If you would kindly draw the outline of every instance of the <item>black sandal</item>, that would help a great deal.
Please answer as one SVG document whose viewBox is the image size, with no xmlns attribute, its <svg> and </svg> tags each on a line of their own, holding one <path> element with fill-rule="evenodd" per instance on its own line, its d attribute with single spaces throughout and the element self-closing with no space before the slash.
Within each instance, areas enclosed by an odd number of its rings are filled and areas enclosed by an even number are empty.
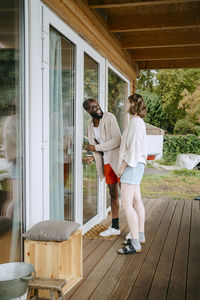
<svg viewBox="0 0 200 300">
<path fill-rule="evenodd" d="M 119 248 L 117 252 L 120 254 L 129 254 L 140 253 L 141 251 L 141 249 L 138 250 L 137 251 L 131 243 L 126 246 L 120 249 Z"/>
<path fill-rule="evenodd" d="M 126 239 L 123 241 L 123 245 L 127 245 L 131 244 L 131 239 Z M 140 241 L 140 244 L 143 245 L 145 244 L 145 241 Z"/>
</svg>

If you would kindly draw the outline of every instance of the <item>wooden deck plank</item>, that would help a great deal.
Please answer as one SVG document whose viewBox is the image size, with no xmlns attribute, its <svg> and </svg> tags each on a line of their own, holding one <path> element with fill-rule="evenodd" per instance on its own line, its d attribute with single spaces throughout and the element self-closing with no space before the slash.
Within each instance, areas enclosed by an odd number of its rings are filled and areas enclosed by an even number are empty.
<svg viewBox="0 0 200 300">
<path fill-rule="evenodd" d="M 174 212 L 176 208 L 176 201 L 170 201 L 169 207 L 157 231 L 153 242 L 145 259 L 139 274 L 137 278 L 135 283 L 132 288 L 131 295 L 128 299 L 133 299 L 133 298 L 130 297 L 137 297 L 135 299 L 140 296 L 140 299 L 147 299 L 148 295 L 151 285 L 161 253 L 166 239 L 167 235 L 172 219 Z"/>
<path fill-rule="evenodd" d="M 84 246 L 83 253 L 83 263 L 89 255 L 94 251 L 103 240 L 97 239 L 90 239 L 84 238 L 83 241 Z M 120 210 L 120 226 L 121 230 L 126 230 L 124 234 L 126 235 L 128 232 L 128 230 L 126 218 L 124 214 L 123 210 Z M 148 212 L 149 209 L 153 204 L 154 203 L 148 200 L 150 199 L 146 200 L 145 201 L 145 208 Z M 90 240 L 90 242 L 86 242 L 85 244 L 85 240 Z M 104 223 L 106 223 L 105 220 Z"/>
<path fill-rule="evenodd" d="M 116 239 L 110 240 L 99 239 L 98 241 L 100 241 L 98 246 L 96 247 L 95 251 L 89 253 L 83 264 L 83 279 L 72 289 L 66 294 L 66 299 L 72 299 L 70 298 L 86 279 L 88 275 L 98 263 L 104 256 L 105 254 L 112 245 Z M 121 211 L 120 213 L 121 227 L 125 229 L 126 229 L 126 222 L 125 217 Z M 91 238 L 91 243 L 90 242 L 89 247 L 91 247 L 91 244 L 96 244 L 97 243 L 96 241 L 98 240 L 92 240 Z M 88 250 L 87 249 L 88 245 L 83 249 L 83 253 Z M 104 223 L 105 224 L 106 224 L 105 220 Z"/>
<path fill-rule="evenodd" d="M 91 239 L 88 239 L 84 238 L 83 241 L 83 248 L 87 246 L 91 241 Z"/>
<path fill-rule="evenodd" d="M 116 259 L 106 274 L 93 293 L 90 297 L 90 300 L 97 300 L 108 299 L 112 291 L 116 284 L 120 279 L 121 275 L 128 264 L 132 256 L 128 256 L 118 255 Z M 146 225 L 148 228 L 148 230 L 150 230 L 151 218 L 153 216 L 155 216 L 155 210 L 159 213 L 157 209 L 158 205 L 159 204 L 154 201 L 150 202 L 149 203 L 149 207 L 146 206 L 146 212 L 147 210 L 146 217 Z"/>
<path fill-rule="evenodd" d="M 200 299 L 200 218 L 199 201 L 193 201 L 192 206 L 191 227 L 190 241 L 189 250 L 188 264 L 187 285 L 187 290 L 186 299 L 189 300 L 195 300 Z"/>
<path fill-rule="evenodd" d="M 90 254 L 94 252 L 97 247 L 102 243 L 102 240 L 100 239 L 94 239 L 92 240 L 91 238 L 91 242 L 83 249 L 83 262 L 85 261 Z"/>
<path fill-rule="evenodd" d="M 66 299 L 71 299 L 71 297 L 75 292 L 82 284 L 84 282 L 88 275 L 103 257 L 110 247 L 114 241 L 115 240 L 104 240 L 97 248 L 86 260 L 83 265 L 83 279 L 74 287 L 65 295 L 66 297 Z"/>
<path fill-rule="evenodd" d="M 167 201 L 162 201 L 160 207 L 157 217 L 152 224 L 152 226 L 148 226 L 146 230 L 146 244 L 143 246 L 143 250 L 141 254 L 131 256 L 131 258 L 130 262 L 125 269 L 120 279 L 116 284 L 115 288 L 111 294 L 109 299 L 119 299 L 119 300 L 123 299 L 127 299 L 128 296 L 136 279 L 147 254 L 149 250 L 149 248 L 151 244 L 154 239 L 155 234 L 159 227 L 162 222 L 164 216 L 169 209 L 170 211 L 172 205 Z"/>
<path fill-rule="evenodd" d="M 199 217 L 200 213 L 200 205 L 199 201 L 163 200 L 156 199 L 146 201 L 145 205 L 146 217 L 146 244 L 142 247 L 143 251 L 137 255 L 127 255 L 129 256 L 118 255 L 116 250 L 120 247 L 126 234 L 128 233 L 128 227 L 123 211 L 120 211 L 120 219 L 121 235 L 112 240 L 100 240 L 98 239 L 85 242 L 83 250 L 84 255 L 83 272 L 84 278 L 66 295 L 66 299 L 74 300 L 78 299 L 85 300 L 89 299 L 92 300 L 131 300 L 135 299 L 140 300 L 153 299 L 181 300 L 200 299 L 199 277 L 200 259 L 200 221 Z M 103 224 L 108 224 L 105 219 Z"/>
<path fill-rule="evenodd" d="M 191 207 L 191 201 L 187 200 L 185 202 L 182 220 L 181 221 L 181 225 L 176 249 L 174 259 L 169 285 L 167 297 L 167 300 L 176 300 L 185 299 L 186 282 L 187 266 L 188 251 L 189 239 L 190 229 Z"/>
<path fill-rule="evenodd" d="M 102 240 L 100 247 L 97 247 L 95 251 L 85 261 L 83 266 L 84 276 L 83 280 L 66 295 L 66 299 L 79 299 L 81 296 L 81 300 L 87 299 L 89 293 L 90 295 L 93 291 L 93 285 L 95 289 L 95 285 L 92 281 L 97 282 L 96 285 L 98 285 L 98 279 L 100 282 L 104 275 L 101 276 L 102 272 L 106 273 L 108 268 L 109 264 L 105 259 L 107 256 L 109 262 L 111 255 L 111 262 L 113 259 L 113 252 L 115 252 L 115 255 L 118 255 L 116 251 L 117 250 L 113 251 L 113 244 L 118 243 L 120 246 L 122 242 L 126 233 L 128 232 L 126 219 L 122 211 L 121 214 L 121 235 L 110 241 L 106 240 Z M 150 200 L 145 200 L 145 208 L 147 212 L 150 209 L 154 202 Z M 104 246 L 105 242 L 109 243 L 110 249 L 105 252 Z M 102 255 L 102 261 L 97 259 L 99 256 L 99 251 Z M 106 270 L 104 270 L 102 266 L 99 267 L 102 263 Z M 119 246 L 114 246 L 115 249 L 118 249 Z M 93 261 L 90 259 L 92 255 Z M 89 289 L 87 294 L 86 289 Z M 109 251 L 109 255 L 106 253 Z M 95 264 L 96 261 L 96 266 Z"/>
<path fill-rule="evenodd" d="M 72 295 L 71 293 L 67 295 L 67 299 L 73 299 L 71 300 L 79 299 L 83 300 L 88 298 L 98 284 L 98 283 L 102 278 L 111 264 L 112 264 L 115 259 L 117 255 L 116 251 L 112 250 L 120 247 L 115 245 L 121 245 L 122 242 L 124 238 L 124 233 L 126 229 L 127 232 L 127 225 L 123 224 L 121 230 L 121 235 L 112 240 L 102 240 L 102 243 L 100 244 L 101 248 L 99 247 L 93 252 L 85 262 L 83 266 L 84 273 L 84 277 L 82 281 L 80 283 L 78 287 L 74 292 Z M 102 254 L 101 258 L 97 261 L 97 251 L 101 253 Z M 105 247 L 106 241 L 108 246 L 106 249 Z M 93 261 L 91 261 L 91 260 L 91 255 L 93 259 Z M 93 265 L 93 268 L 91 268 L 91 265 Z"/>
<path fill-rule="evenodd" d="M 81 286 L 77 289 L 70 299 L 82 299 L 80 300 L 88 299 L 91 294 L 96 287 L 107 271 L 107 270 L 112 264 L 116 258 L 117 254 L 114 250 L 116 248 L 121 244 L 121 239 L 117 238 L 106 253 L 104 255 L 103 260 L 102 258 L 89 274 L 86 279 L 82 282 Z M 103 244 L 106 242 L 105 240 Z"/>
<path fill-rule="evenodd" d="M 168 283 L 170 279 L 170 276 L 173 263 L 174 255 L 176 249 L 178 237 L 179 232 L 180 228 L 184 205 L 184 201 L 178 201 L 176 207 L 167 235 L 165 242 L 156 270 L 151 287 L 148 297 L 148 299 L 152 300 L 157 299 L 166 299 L 167 292 L 168 288 Z"/>
</svg>

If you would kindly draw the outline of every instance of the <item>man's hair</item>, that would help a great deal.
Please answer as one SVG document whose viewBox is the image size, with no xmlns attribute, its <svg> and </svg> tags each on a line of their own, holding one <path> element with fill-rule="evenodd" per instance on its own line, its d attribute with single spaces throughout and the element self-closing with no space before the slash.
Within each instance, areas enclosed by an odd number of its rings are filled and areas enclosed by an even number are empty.
<svg viewBox="0 0 200 300">
<path fill-rule="evenodd" d="M 89 110 L 90 106 L 90 105 L 93 101 L 97 101 L 96 100 L 92 98 L 90 98 L 86 99 L 83 103 L 83 107 L 86 111 Z"/>
<path fill-rule="evenodd" d="M 135 115 L 136 114 L 142 118 L 142 119 L 145 118 L 147 109 L 145 104 L 144 100 L 141 95 L 137 94 L 132 94 L 134 95 L 130 95 L 128 99 L 130 103 L 130 106 L 128 111 L 131 115 Z"/>
</svg>

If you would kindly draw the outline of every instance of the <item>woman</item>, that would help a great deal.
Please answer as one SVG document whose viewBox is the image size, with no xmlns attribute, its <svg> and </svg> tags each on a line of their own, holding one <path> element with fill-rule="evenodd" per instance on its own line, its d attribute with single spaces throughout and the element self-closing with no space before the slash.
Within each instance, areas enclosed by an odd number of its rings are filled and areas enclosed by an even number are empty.
<svg viewBox="0 0 200 300">
<path fill-rule="evenodd" d="M 128 97 L 129 103 L 129 107 L 128 111 L 132 118 L 129 123 L 123 134 L 120 149 L 118 175 L 120 177 L 121 185 L 121 196 L 122 206 L 125 212 L 128 224 L 130 230 L 131 238 L 125 241 L 126 246 L 118 250 L 118 254 L 129 254 L 141 252 L 141 243 L 145 242 L 144 226 L 145 220 L 145 212 L 143 203 L 141 198 L 140 187 L 140 183 L 143 176 L 145 164 L 146 164 L 147 155 L 146 128 L 143 119 L 146 114 L 146 108 L 145 103 L 141 95 L 135 94 Z"/>
</svg>

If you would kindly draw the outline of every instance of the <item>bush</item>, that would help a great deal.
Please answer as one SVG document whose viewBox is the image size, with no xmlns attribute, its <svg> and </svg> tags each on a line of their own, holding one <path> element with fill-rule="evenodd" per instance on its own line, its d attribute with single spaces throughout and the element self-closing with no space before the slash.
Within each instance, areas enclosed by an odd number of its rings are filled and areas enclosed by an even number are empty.
<svg viewBox="0 0 200 300">
<path fill-rule="evenodd" d="M 194 123 L 189 120 L 185 119 L 182 119 L 177 121 L 175 126 L 174 129 L 174 134 L 179 134 L 183 135 L 190 134 L 198 135 L 199 133 L 199 129 Z"/>
<path fill-rule="evenodd" d="M 198 171 L 185 169 L 180 169 L 182 170 L 174 170 L 173 173 L 174 174 L 178 176 L 183 176 L 198 177 L 200 175 Z"/>
<path fill-rule="evenodd" d="M 200 138 L 194 135 L 176 135 L 178 136 L 172 135 L 165 135 L 164 139 L 163 150 L 163 157 L 167 164 L 168 163 L 175 162 L 178 154 L 185 154 L 187 153 L 200 154 Z"/>
</svg>

